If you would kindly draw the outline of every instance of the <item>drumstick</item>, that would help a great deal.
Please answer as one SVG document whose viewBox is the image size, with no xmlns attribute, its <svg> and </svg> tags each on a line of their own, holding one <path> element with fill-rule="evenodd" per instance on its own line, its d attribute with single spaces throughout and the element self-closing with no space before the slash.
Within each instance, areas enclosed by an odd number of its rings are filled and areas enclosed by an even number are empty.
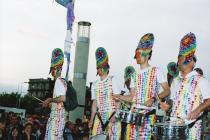
<svg viewBox="0 0 210 140">
<path fill-rule="evenodd" d="M 123 102 L 134 103 L 133 101 L 129 101 L 122 99 L 118 98 L 119 101 L 125 103 Z"/>
<path fill-rule="evenodd" d="M 32 95 L 32 97 L 39 101 L 43 103 L 43 102 L 45 102 L 40 99 Z"/>
<path fill-rule="evenodd" d="M 126 102 L 125 104 L 123 100 L 119 99 L 119 102 L 128 107 L 130 106 L 126 104 Z"/>
<path fill-rule="evenodd" d="M 159 103 L 161 103 L 161 101 L 158 95 L 158 93 L 156 96 Z"/>
</svg>

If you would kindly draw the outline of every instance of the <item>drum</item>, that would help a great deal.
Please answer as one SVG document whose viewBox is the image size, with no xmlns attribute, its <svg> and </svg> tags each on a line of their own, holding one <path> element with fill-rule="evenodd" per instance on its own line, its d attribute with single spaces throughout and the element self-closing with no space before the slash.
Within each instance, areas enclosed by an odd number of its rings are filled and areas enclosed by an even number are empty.
<svg viewBox="0 0 210 140">
<path fill-rule="evenodd" d="M 189 130 L 187 125 L 183 123 L 179 123 L 173 122 L 167 121 L 169 122 L 159 123 L 154 124 L 152 131 L 153 136 L 158 140 L 186 140 L 188 135 L 188 130 Z"/>
<path fill-rule="evenodd" d="M 128 123 L 130 124 L 141 125 L 142 121 L 144 118 L 142 114 L 141 113 L 128 111 L 122 110 L 117 110 L 115 115 L 116 119 L 122 122 Z"/>
<path fill-rule="evenodd" d="M 103 134 L 98 134 L 94 136 L 91 137 L 90 140 L 108 140 L 108 136 L 106 134 L 102 133 Z"/>
</svg>

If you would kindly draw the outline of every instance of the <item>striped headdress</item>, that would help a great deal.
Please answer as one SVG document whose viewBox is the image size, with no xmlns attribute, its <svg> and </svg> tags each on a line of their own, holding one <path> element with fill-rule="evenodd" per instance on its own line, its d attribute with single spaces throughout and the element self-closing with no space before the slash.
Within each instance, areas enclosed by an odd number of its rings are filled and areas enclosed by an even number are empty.
<svg viewBox="0 0 210 140">
<path fill-rule="evenodd" d="M 186 64 L 192 61 L 193 57 L 195 57 L 196 45 L 196 38 L 194 34 L 190 32 L 191 33 L 186 34 L 182 39 L 180 43 L 179 56 L 183 57 L 185 61 L 184 60 L 184 64 Z"/>
<path fill-rule="evenodd" d="M 105 68 L 103 69 L 109 68 L 108 59 L 108 55 L 106 51 L 103 47 L 98 47 L 100 48 L 97 48 L 95 53 L 96 63 L 97 68 Z"/>
</svg>

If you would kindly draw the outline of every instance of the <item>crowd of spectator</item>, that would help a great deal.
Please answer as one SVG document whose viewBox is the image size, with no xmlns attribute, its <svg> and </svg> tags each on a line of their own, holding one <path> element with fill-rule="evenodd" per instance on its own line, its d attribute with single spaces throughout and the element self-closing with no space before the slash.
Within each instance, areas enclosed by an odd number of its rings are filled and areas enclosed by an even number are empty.
<svg viewBox="0 0 210 140">
<path fill-rule="evenodd" d="M 12 112 L 4 112 L 4 113 L 0 115 L 0 140 L 44 140 L 45 133 L 46 129 L 46 125 L 48 118 L 49 117 L 37 115 L 27 115 L 26 118 L 22 118 L 16 114 Z M 88 140 L 89 138 L 89 132 L 88 123 L 86 122 L 82 122 L 82 120 L 80 119 L 76 119 L 75 123 L 68 121 L 66 123 L 63 136 L 64 136 L 64 140 Z"/>
<path fill-rule="evenodd" d="M 27 115 L 26 118 L 22 118 L 16 114 L 12 112 L 3 112 L 5 113 L 0 113 L 0 140 L 44 140 L 45 133 L 46 129 L 46 125 L 48 118 L 49 117 L 38 115 Z M 70 121 L 67 121 L 65 125 L 64 132 L 63 134 L 64 140 L 88 140 L 89 138 L 89 133 L 90 131 L 88 127 L 88 121 L 82 122 L 82 120 L 78 118 L 74 123 Z M 202 132 L 203 137 L 208 137 L 209 139 L 210 125 L 210 115 L 205 114 L 203 120 L 203 134 Z"/>
</svg>

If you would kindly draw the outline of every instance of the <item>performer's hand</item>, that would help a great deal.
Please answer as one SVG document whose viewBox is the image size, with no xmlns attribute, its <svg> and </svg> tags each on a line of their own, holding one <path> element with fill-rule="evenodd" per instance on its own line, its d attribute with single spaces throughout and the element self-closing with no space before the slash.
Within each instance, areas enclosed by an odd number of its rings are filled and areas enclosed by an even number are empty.
<svg viewBox="0 0 210 140">
<path fill-rule="evenodd" d="M 121 100 L 120 99 L 120 95 L 112 95 L 112 98 L 117 101 Z"/>
<path fill-rule="evenodd" d="M 188 119 L 193 120 L 193 119 L 197 119 L 199 116 L 201 112 L 198 108 L 196 109 L 189 113 L 191 114 L 188 115 Z"/>
<path fill-rule="evenodd" d="M 145 102 L 145 106 L 150 107 L 151 107 L 154 101 L 153 99 L 150 99 Z"/>
<path fill-rule="evenodd" d="M 166 112 L 169 110 L 170 106 L 170 105 L 164 102 L 160 102 L 159 104 L 161 109 L 165 111 Z"/>
<path fill-rule="evenodd" d="M 93 126 L 93 120 L 90 120 L 88 125 L 89 125 L 90 130 Z"/>
<path fill-rule="evenodd" d="M 42 104 L 43 107 L 48 107 L 50 102 L 51 102 L 51 98 L 49 98 L 45 100 Z"/>
<path fill-rule="evenodd" d="M 52 107 L 52 103 L 49 103 L 48 107 L 49 105 L 50 109 Z"/>
<path fill-rule="evenodd" d="M 116 122 L 115 114 L 113 117 L 112 115 L 111 122 L 114 123 Z"/>
</svg>

